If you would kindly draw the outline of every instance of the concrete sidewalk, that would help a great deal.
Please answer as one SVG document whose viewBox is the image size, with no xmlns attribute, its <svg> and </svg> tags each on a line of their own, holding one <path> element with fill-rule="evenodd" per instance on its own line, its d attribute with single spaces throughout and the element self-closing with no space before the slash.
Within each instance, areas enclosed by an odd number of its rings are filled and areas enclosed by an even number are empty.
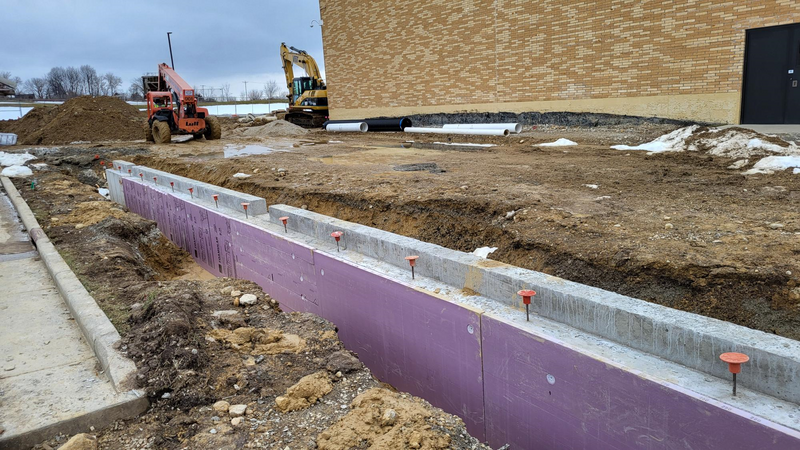
<svg viewBox="0 0 800 450">
<path fill-rule="evenodd" d="M 117 392 L 114 385 L 99 368 L 98 360 L 69 311 L 46 267 L 30 240 L 4 190 L 0 189 L 0 449 L 28 448 L 59 433 L 71 434 L 90 430 L 91 425 L 98 428 L 117 419 L 139 414 L 147 402 L 132 391 Z"/>
</svg>

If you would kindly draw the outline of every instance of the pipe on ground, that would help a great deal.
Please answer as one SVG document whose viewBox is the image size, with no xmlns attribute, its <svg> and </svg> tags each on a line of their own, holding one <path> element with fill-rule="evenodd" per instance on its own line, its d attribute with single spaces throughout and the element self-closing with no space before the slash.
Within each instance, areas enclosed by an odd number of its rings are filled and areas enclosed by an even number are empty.
<svg viewBox="0 0 800 450">
<path fill-rule="evenodd" d="M 475 124 L 447 124 L 443 125 L 443 128 L 452 129 L 507 129 L 511 133 L 519 134 L 522 130 L 522 125 L 518 123 L 489 123 L 485 124 L 481 123 Z"/>
<path fill-rule="evenodd" d="M 400 118 L 384 119 L 345 120 L 331 120 L 327 121 L 323 124 L 323 128 L 325 128 L 329 125 L 359 122 L 367 123 L 369 132 L 402 132 L 404 128 L 413 126 L 411 120 L 405 117 Z"/>
<path fill-rule="evenodd" d="M 369 128 L 366 122 L 348 122 L 346 123 L 329 124 L 324 128 L 329 132 L 367 132 Z"/>
<path fill-rule="evenodd" d="M 477 129 L 455 128 L 438 128 L 416 127 L 408 127 L 403 130 L 408 133 L 422 133 L 445 134 L 470 135 L 501 136 L 508 136 L 510 132 L 509 130 L 504 128 L 502 129 L 498 128 L 494 129 Z"/>
</svg>

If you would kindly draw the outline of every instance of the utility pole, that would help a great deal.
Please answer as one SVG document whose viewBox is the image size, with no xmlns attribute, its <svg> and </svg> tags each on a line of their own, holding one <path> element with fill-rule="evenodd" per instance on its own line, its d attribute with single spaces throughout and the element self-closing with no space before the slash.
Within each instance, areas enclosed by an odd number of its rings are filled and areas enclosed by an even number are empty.
<svg viewBox="0 0 800 450">
<path fill-rule="evenodd" d="M 248 100 L 247 85 L 247 81 L 242 82 L 244 83 L 245 87 L 245 97 L 244 101 L 246 101 Z"/>
<path fill-rule="evenodd" d="M 173 54 L 171 45 L 171 41 L 170 36 L 172 33 L 173 32 L 167 32 L 168 42 L 169 45 L 170 55 L 172 67 L 173 71 L 175 69 L 174 64 Z"/>
</svg>

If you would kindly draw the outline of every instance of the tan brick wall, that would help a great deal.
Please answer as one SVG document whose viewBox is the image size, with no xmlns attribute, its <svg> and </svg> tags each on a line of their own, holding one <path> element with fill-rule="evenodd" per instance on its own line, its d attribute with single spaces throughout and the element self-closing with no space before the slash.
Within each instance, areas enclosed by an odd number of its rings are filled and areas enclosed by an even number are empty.
<svg viewBox="0 0 800 450">
<path fill-rule="evenodd" d="M 428 1 L 390 0 L 320 0 L 326 69 L 332 118 L 343 118 L 382 114 L 471 110 L 545 110 L 617 112 L 625 106 L 619 99 L 631 99 L 645 115 L 706 120 L 713 118 L 731 122 L 737 121 L 743 70 L 745 29 L 800 22 L 800 3 L 796 0 L 681 1 L 665 0 L 615 0 L 593 1 L 555 0 L 436 0 Z M 706 107 L 704 99 L 714 99 Z"/>
</svg>

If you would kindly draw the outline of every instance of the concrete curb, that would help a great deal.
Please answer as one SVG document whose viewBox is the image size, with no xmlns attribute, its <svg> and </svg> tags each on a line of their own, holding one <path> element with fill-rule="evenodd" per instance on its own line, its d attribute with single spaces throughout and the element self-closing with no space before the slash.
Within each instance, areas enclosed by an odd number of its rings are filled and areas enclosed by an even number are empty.
<svg viewBox="0 0 800 450">
<path fill-rule="evenodd" d="M 36 246 L 38 251 L 68 308 L 99 361 L 102 370 L 106 373 L 117 392 L 129 391 L 136 370 L 136 365 L 113 347 L 122 339 L 116 329 L 60 255 L 41 228 L 30 209 L 8 177 L 0 177 L 0 181 Z"/>
<path fill-rule="evenodd" d="M 89 431 L 92 427 L 99 429 L 118 420 L 128 419 L 137 416 L 147 410 L 149 402 L 145 396 L 137 397 L 132 395 L 132 399 L 127 399 L 102 409 L 32 430 L 5 440 L 0 440 L 0 449 L 29 449 L 59 433 L 70 435 Z"/>
</svg>

